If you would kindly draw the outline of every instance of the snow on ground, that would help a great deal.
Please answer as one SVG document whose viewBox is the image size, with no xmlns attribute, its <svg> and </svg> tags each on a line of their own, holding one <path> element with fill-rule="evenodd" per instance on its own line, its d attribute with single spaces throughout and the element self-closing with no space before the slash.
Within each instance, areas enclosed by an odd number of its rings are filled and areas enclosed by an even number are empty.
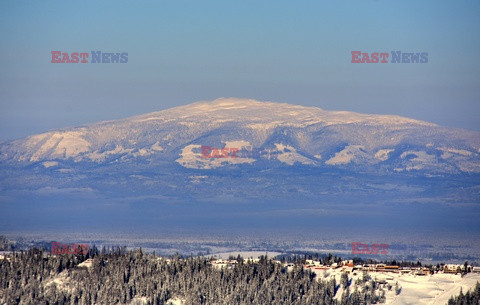
<svg viewBox="0 0 480 305">
<path fill-rule="evenodd" d="M 74 286 L 71 282 L 71 280 L 68 276 L 68 272 L 69 271 L 65 270 L 58 274 L 57 274 L 49 279 L 49 280 L 44 282 L 44 289 L 47 290 L 53 289 L 63 291 L 70 292 L 74 290 Z"/>
<path fill-rule="evenodd" d="M 479 162 L 476 160 L 469 161 L 465 160 L 466 161 L 460 162 L 458 164 L 459 169 L 464 172 L 475 173 L 480 173 L 480 162 Z"/>
<path fill-rule="evenodd" d="M 92 267 L 93 263 L 93 259 L 88 259 L 82 262 L 83 263 L 78 264 L 78 267 L 84 267 L 88 268 Z"/>
<path fill-rule="evenodd" d="M 303 156 L 298 153 L 297 152 L 295 148 L 291 146 L 282 144 L 280 143 L 275 143 L 276 148 L 279 152 L 277 158 L 280 162 L 285 163 L 289 165 L 293 165 L 296 161 L 302 164 L 312 165 L 315 165 L 315 162 L 306 157 Z"/>
<path fill-rule="evenodd" d="M 185 300 L 183 299 L 178 298 L 176 297 L 177 298 L 172 298 L 168 300 L 167 300 L 166 304 L 169 305 L 181 305 L 185 304 Z"/>
<path fill-rule="evenodd" d="M 154 151 L 163 151 L 163 147 L 161 147 L 159 142 L 158 141 L 152 145 L 150 149 Z"/>
<path fill-rule="evenodd" d="M 204 175 L 193 175 L 188 177 L 190 178 L 192 183 L 199 183 L 203 180 L 208 178 L 208 176 Z"/>
<path fill-rule="evenodd" d="M 445 160 L 455 160 L 456 165 L 461 171 L 466 172 L 476 173 L 480 172 L 480 164 L 476 158 L 479 156 L 474 152 L 466 150 L 446 147 L 437 148 L 437 150 L 442 151 L 441 158 Z"/>
<path fill-rule="evenodd" d="M 398 280 L 398 284 L 403 288 L 399 295 L 395 295 L 394 290 L 390 291 L 386 294 L 387 298 L 386 305 L 443 305 L 447 304 L 449 298 L 459 294 L 461 289 L 465 292 L 474 287 L 477 281 L 480 281 L 480 274 L 474 274 L 470 273 L 463 277 L 459 275 L 447 274 L 441 273 L 427 276 L 401 275 L 396 274 L 392 276 L 394 281 Z"/>
<path fill-rule="evenodd" d="M 431 155 L 424 151 L 406 151 L 402 153 L 400 157 L 403 159 L 410 158 L 409 163 L 406 167 L 407 172 L 408 171 L 413 170 L 419 170 L 432 165 L 436 163 L 437 161 L 435 156 Z"/>
<path fill-rule="evenodd" d="M 382 161 L 386 161 L 389 157 L 389 153 L 394 151 L 394 149 L 381 149 L 375 153 L 375 158 L 376 158 Z"/>
<path fill-rule="evenodd" d="M 58 166 L 59 163 L 55 161 L 45 161 L 47 162 L 43 162 L 42 165 L 46 168 Z"/>
<path fill-rule="evenodd" d="M 147 302 L 147 298 L 145 297 L 134 297 L 129 304 L 134 305 L 141 305 L 149 303 Z"/>
<path fill-rule="evenodd" d="M 112 155 L 116 155 L 120 154 L 129 153 L 133 151 L 133 149 L 127 149 L 123 148 L 123 146 L 117 144 L 113 150 L 104 151 L 104 152 L 95 151 L 89 154 L 88 155 L 87 157 L 91 160 L 95 162 L 102 162 L 107 158 Z"/>
<path fill-rule="evenodd" d="M 465 156 L 471 156 L 473 153 L 470 151 L 452 148 L 442 147 L 440 148 L 438 148 L 438 150 L 443 151 L 442 158 L 445 159 L 452 157 L 455 154 Z"/>
<path fill-rule="evenodd" d="M 335 156 L 326 161 L 325 163 L 329 165 L 346 164 L 350 163 L 360 151 L 364 147 L 360 145 L 350 145 L 346 147 L 341 151 L 336 153 Z"/>
<path fill-rule="evenodd" d="M 79 131 L 51 132 L 48 133 L 34 136 L 27 139 L 26 147 L 35 147 L 33 153 L 30 157 L 30 162 L 35 162 L 47 158 L 67 158 L 74 157 L 89 150 L 91 145 L 89 142 L 84 139 L 86 132 L 83 130 Z M 26 155 L 24 157 L 20 159 L 26 159 Z"/>
<path fill-rule="evenodd" d="M 243 149 L 250 150 L 250 152 L 253 148 L 252 144 L 250 142 L 242 140 L 238 140 L 234 141 L 226 141 L 225 143 L 225 147 L 230 148 L 238 148 L 239 150 Z"/>
<path fill-rule="evenodd" d="M 477 281 L 480 282 L 480 273 L 469 273 L 463 277 L 459 274 L 438 273 L 431 275 L 425 275 L 405 274 L 389 272 L 390 273 L 380 272 L 367 272 L 371 279 L 378 281 L 385 281 L 392 286 L 392 290 L 385 289 L 386 300 L 385 305 L 445 305 L 450 297 L 458 295 L 461 288 L 464 293 L 475 287 Z M 318 270 L 313 269 L 319 279 L 330 279 L 334 276 L 338 285 L 341 280 L 341 268 L 336 269 Z M 354 278 L 350 286 L 350 290 L 353 291 L 354 283 L 363 277 L 363 271 L 355 271 L 355 275 L 349 274 L 349 279 Z M 397 282 L 401 289 L 400 294 L 396 295 L 395 286 Z M 337 291 L 336 298 L 341 296 L 343 287 Z"/>
</svg>

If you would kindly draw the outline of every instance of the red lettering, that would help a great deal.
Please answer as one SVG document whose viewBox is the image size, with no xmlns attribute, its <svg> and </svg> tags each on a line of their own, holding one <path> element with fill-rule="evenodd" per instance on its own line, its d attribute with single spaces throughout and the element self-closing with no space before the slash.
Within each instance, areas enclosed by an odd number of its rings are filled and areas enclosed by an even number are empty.
<svg viewBox="0 0 480 305">
<path fill-rule="evenodd" d="M 372 244 L 371 247 L 367 244 L 363 244 L 359 242 L 352 242 L 352 254 L 379 254 L 380 249 L 381 251 L 382 249 L 381 254 L 389 254 L 386 250 L 390 247 L 389 246 L 388 244 L 380 244 L 380 245 L 376 243 Z"/>
<path fill-rule="evenodd" d="M 389 53 L 380 53 L 380 58 L 382 58 L 381 63 L 388 63 L 388 62 L 387 58 L 389 57 Z"/>
<path fill-rule="evenodd" d="M 88 244 L 79 244 L 75 243 L 71 244 L 71 246 L 67 244 L 62 244 L 59 242 L 52 242 L 52 249 L 51 254 L 77 254 L 81 253 L 86 254 L 88 253 L 88 248 L 89 248 Z"/>
<path fill-rule="evenodd" d="M 236 152 L 240 151 L 239 150 L 238 148 L 231 148 L 230 151 L 231 155 L 229 156 L 232 158 L 237 158 L 238 156 L 237 157 Z"/>
<path fill-rule="evenodd" d="M 229 155 L 229 150 L 231 149 L 227 148 L 224 148 L 221 150 L 222 154 L 222 158 L 227 158 Z"/>
<path fill-rule="evenodd" d="M 61 254 L 68 254 L 70 250 L 69 245 L 67 244 L 63 244 L 61 247 L 62 251 L 61 249 Z"/>
<path fill-rule="evenodd" d="M 202 153 L 201 157 L 204 158 L 210 158 L 212 157 L 208 154 L 210 154 L 211 148 L 210 146 L 202 146 L 201 149 L 202 149 Z"/>
<path fill-rule="evenodd" d="M 218 149 L 217 148 L 213 148 L 212 151 L 211 157 L 213 158 L 217 158 L 221 157 L 221 155 Z"/>
<path fill-rule="evenodd" d="M 240 156 L 236 155 L 236 153 L 240 150 L 237 148 L 231 148 L 225 147 L 221 149 L 216 148 L 212 148 L 209 146 L 203 146 L 201 147 L 202 151 L 201 157 L 204 158 L 229 158 L 227 157 L 236 158 Z"/>
<path fill-rule="evenodd" d="M 362 244 L 359 242 L 352 242 L 352 254 L 361 254 L 361 251 L 359 251 L 359 246 Z"/>
<path fill-rule="evenodd" d="M 70 254 L 78 254 L 80 250 L 79 245 L 75 243 L 73 245 L 72 243 L 71 250 Z"/>
<path fill-rule="evenodd" d="M 52 242 L 52 247 L 51 254 L 61 254 L 61 243 L 57 242 Z"/>
<path fill-rule="evenodd" d="M 362 244 L 361 246 L 364 248 L 361 250 L 362 254 L 370 254 L 370 252 L 369 245 L 367 244 Z"/>
<path fill-rule="evenodd" d="M 51 63 L 61 63 L 60 57 L 61 53 L 60 51 L 51 51 L 52 58 Z"/>
<path fill-rule="evenodd" d="M 81 63 L 87 63 L 89 62 L 85 59 L 89 57 L 89 53 L 80 53 L 80 57 L 82 58 Z"/>
<path fill-rule="evenodd" d="M 364 63 L 370 63 L 370 61 L 368 53 L 362 53 L 362 58 L 361 62 Z"/>
<path fill-rule="evenodd" d="M 62 58 L 61 63 L 70 63 L 70 61 L 68 53 L 62 53 Z"/>
<path fill-rule="evenodd" d="M 380 249 L 384 249 L 381 251 L 381 254 L 387 254 L 389 253 L 385 250 L 389 248 L 389 245 L 387 244 L 380 244 Z"/>
<path fill-rule="evenodd" d="M 371 59 L 372 57 L 371 62 L 374 63 L 378 63 L 379 61 L 379 56 L 378 58 L 379 54 L 376 52 L 375 52 L 371 54 Z"/>
<path fill-rule="evenodd" d="M 351 51 L 352 58 L 351 63 L 361 63 L 361 61 L 359 57 L 361 54 L 361 52 L 359 51 Z"/>
<path fill-rule="evenodd" d="M 74 63 L 78 63 L 79 61 L 79 53 L 77 52 L 75 52 L 71 54 L 71 62 Z"/>
</svg>

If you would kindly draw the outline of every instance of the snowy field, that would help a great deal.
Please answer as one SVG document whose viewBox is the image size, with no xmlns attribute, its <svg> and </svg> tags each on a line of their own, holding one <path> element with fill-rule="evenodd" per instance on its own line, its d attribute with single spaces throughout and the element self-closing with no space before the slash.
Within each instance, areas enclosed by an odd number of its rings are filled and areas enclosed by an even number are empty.
<svg viewBox="0 0 480 305">
<path fill-rule="evenodd" d="M 469 273 L 463 277 L 459 274 L 454 274 L 438 273 L 431 275 L 422 276 L 411 274 L 390 273 L 378 272 L 369 272 L 371 279 L 378 281 L 385 281 L 392 286 L 392 290 L 386 290 L 386 305 L 446 305 L 450 297 L 459 295 L 461 288 L 464 293 L 475 287 L 477 281 L 480 282 L 480 273 Z M 337 283 L 340 283 L 341 273 L 341 269 L 330 269 L 323 271 L 317 270 L 313 270 L 319 278 L 329 278 L 335 276 Z M 355 281 L 361 279 L 363 276 L 362 272 L 359 272 L 352 276 L 348 277 L 353 279 L 350 287 L 353 288 Z M 343 286 L 336 292 L 336 298 L 340 300 L 343 290 Z M 399 287 L 401 287 L 401 292 L 397 295 L 394 288 L 397 282 Z"/>
<path fill-rule="evenodd" d="M 409 304 L 414 305 L 445 305 L 450 297 L 458 295 L 461 288 L 464 293 L 473 288 L 478 280 L 480 283 L 480 274 L 474 274 L 470 273 L 463 277 L 459 275 L 445 274 L 438 274 L 426 276 L 402 275 L 396 274 L 392 276 L 394 282 L 397 281 L 402 288 L 402 292 L 397 296 L 393 290 L 387 293 L 387 300 L 386 304 L 395 305 L 405 305 Z"/>
</svg>

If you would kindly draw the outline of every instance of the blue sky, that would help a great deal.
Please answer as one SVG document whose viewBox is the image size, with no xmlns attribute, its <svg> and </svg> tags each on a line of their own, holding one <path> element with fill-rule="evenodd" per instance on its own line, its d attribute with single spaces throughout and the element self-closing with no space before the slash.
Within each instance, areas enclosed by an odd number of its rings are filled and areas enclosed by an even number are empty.
<svg viewBox="0 0 480 305">
<path fill-rule="evenodd" d="M 480 130 L 480 1 L 474 1 L 207 1 L 0 1 L 0 141 L 17 138 L 57 128 L 131 116 L 218 97 L 241 97 L 316 106 L 326 109 L 395 114 L 434 122 L 442 125 Z M 54 49 L 64 52 L 128 52 L 128 64 L 51 64 L 51 53 Z M 351 53 L 354 49 L 364 52 L 429 52 L 427 64 L 351 64 Z"/>
</svg>

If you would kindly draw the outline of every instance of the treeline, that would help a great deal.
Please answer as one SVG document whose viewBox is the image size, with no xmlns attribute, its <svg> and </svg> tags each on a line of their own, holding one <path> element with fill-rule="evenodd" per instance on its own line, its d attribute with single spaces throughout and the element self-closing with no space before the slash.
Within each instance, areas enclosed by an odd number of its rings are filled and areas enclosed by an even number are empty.
<svg viewBox="0 0 480 305">
<path fill-rule="evenodd" d="M 464 294 L 462 290 L 461 290 L 459 295 L 454 297 L 451 297 L 448 302 L 448 305 L 476 305 L 480 304 L 480 283 L 477 282 L 477 283 L 474 289 Z"/>
<path fill-rule="evenodd" d="M 5 236 L 1 235 L 0 236 L 0 251 L 13 251 L 14 249 L 13 245 L 12 244 Z"/>
<path fill-rule="evenodd" d="M 84 305 L 99 304 L 139 304 L 142 297 L 145 304 L 168 304 L 169 300 L 176 298 L 183 299 L 185 305 L 215 304 L 230 305 L 236 304 L 243 305 L 251 304 L 266 305 L 271 304 L 280 305 L 284 304 L 293 305 L 338 304 L 343 305 L 370 304 L 385 300 L 385 292 L 382 285 L 369 278 L 353 283 L 344 277 L 338 285 L 334 279 L 317 279 L 315 274 L 303 268 L 301 262 L 297 262 L 289 268 L 263 256 L 258 264 L 240 262 L 227 268 L 219 269 L 212 266 L 209 259 L 202 257 L 181 258 L 177 256 L 167 259 L 145 253 L 141 250 L 128 251 L 124 248 L 100 251 L 94 247 L 86 254 L 69 254 L 54 256 L 42 250 L 34 249 L 10 255 L 10 260 L 5 259 L 0 261 L 0 304 L 43 304 L 47 305 L 78 304 Z M 94 259 L 90 268 L 77 267 L 80 263 L 89 258 Z M 343 292 L 335 297 L 341 287 Z"/>
</svg>

